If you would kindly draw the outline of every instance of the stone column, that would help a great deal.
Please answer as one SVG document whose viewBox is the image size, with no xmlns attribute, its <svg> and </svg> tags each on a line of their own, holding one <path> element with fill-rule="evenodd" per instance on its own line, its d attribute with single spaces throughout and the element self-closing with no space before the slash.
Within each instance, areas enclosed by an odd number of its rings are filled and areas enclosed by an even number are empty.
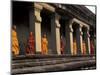
<svg viewBox="0 0 100 75">
<path fill-rule="evenodd" d="M 86 50 L 87 54 L 90 54 L 90 37 L 89 32 L 89 28 L 88 26 L 85 30 L 85 36 L 86 48 L 87 52 Z"/>
<path fill-rule="evenodd" d="M 77 49 L 77 54 L 80 55 L 83 53 L 82 40 L 82 33 L 83 35 L 82 30 L 82 25 L 80 23 L 78 27 L 76 30 L 76 37 Z"/>
<path fill-rule="evenodd" d="M 52 40 L 51 39 L 52 43 L 52 49 L 54 53 L 55 54 L 59 54 L 57 55 L 61 54 L 60 49 L 60 26 L 59 21 L 60 17 L 57 13 L 53 13 L 51 19 L 51 28 Z"/>
<path fill-rule="evenodd" d="M 30 19 L 29 24 L 30 31 L 32 31 L 34 35 L 35 39 L 35 47 L 36 53 L 41 53 L 41 23 L 42 19 L 41 18 L 40 13 L 42 9 L 42 6 L 37 3 L 34 3 L 33 7 L 32 8 L 34 9 L 31 9 L 29 15 L 29 21 Z"/>
<path fill-rule="evenodd" d="M 66 27 L 65 31 L 66 29 L 66 34 L 65 32 L 66 36 L 66 53 L 70 55 L 71 53 L 73 56 L 73 32 L 72 25 L 73 23 L 71 19 L 68 23 L 67 21 Z"/>
</svg>

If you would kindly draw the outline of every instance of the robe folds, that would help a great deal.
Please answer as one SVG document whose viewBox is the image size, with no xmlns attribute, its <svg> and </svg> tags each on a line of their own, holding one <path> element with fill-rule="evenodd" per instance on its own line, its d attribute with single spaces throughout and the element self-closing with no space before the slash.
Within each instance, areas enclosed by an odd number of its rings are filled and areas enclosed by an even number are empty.
<svg viewBox="0 0 100 75">
<path fill-rule="evenodd" d="M 19 55 L 19 49 L 20 51 L 19 46 L 19 45 L 17 37 L 17 33 L 13 28 L 12 30 L 12 51 L 15 56 L 18 55 Z"/>
<path fill-rule="evenodd" d="M 41 44 L 42 46 L 42 54 L 48 54 L 48 42 L 47 38 L 43 37 L 42 40 Z"/>
<path fill-rule="evenodd" d="M 26 54 L 34 54 L 35 52 L 35 41 L 32 33 L 30 33 L 27 43 L 26 52 Z"/>
</svg>

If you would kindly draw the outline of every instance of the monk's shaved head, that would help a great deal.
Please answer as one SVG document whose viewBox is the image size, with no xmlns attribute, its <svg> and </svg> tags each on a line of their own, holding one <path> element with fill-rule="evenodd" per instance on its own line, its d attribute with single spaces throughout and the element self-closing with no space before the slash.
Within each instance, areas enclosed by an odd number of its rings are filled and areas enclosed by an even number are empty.
<svg viewBox="0 0 100 75">
<path fill-rule="evenodd" d="M 33 32 L 30 32 L 30 35 L 33 35 Z"/>
<path fill-rule="evenodd" d="M 42 35 L 45 37 L 46 37 L 46 34 Z"/>
<path fill-rule="evenodd" d="M 13 25 L 13 29 L 16 29 L 16 25 Z"/>
</svg>

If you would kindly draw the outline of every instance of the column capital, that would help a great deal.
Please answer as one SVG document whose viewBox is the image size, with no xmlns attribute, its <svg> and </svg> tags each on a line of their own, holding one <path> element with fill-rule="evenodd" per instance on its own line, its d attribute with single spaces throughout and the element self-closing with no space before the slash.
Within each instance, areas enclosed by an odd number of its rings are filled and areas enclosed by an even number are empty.
<svg viewBox="0 0 100 75">
<path fill-rule="evenodd" d="M 60 25 L 58 20 L 56 20 L 55 23 L 56 23 L 56 27 L 59 28 L 60 28 Z"/>
<path fill-rule="evenodd" d="M 89 26 L 84 28 L 86 29 L 84 30 L 89 31 L 90 27 L 89 29 Z"/>
<path fill-rule="evenodd" d="M 80 35 L 83 35 L 82 29 L 83 25 L 81 24 L 79 24 L 79 27 Z"/>
<path fill-rule="evenodd" d="M 84 26 L 81 24 L 78 25 L 82 28 Z"/>
<path fill-rule="evenodd" d="M 88 32 L 90 29 L 89 25 L 87 28 Z"/>
<path fill-rule="evenodd" d="M 89 31 L 87 31 L 87 36 L 90 37 Z"/>
<path fill-rule="evenodd" d="M 69 28 L 70 32 L 74 32 L 73 31 L 72 25 L 69 25 Z"/>
<path fill-rule="evenodd" d="M 89 31 L 89 27 L 90 26 L 86 27 L 86 33 L 89 38 L 90 36 Z"/>
<path fill-rule="evenodd" d="M 67 25 L 66 27 L 68 31 L 69 32 L 73 32 L 73 30 L 72 25 Z"/>
<path fill-rule="evenodd" d="M 39 3 L 34 3 L 34 8 L 40 10 L 44 9 L 43 8 Z"/>
<path fill-rule="evenodd" d="M 40 15 L 41 11 L 43 7 L 37 3 L 34 3 L 34 9 L 35 21 L 37 22 L 41 22 L 42 20 L 41 16 Z"/>
<path fill-rule="evenodd" d="M 80 35 L 83 35 L 83 32 L 81 30 Z"/>
<path fill-rule="evenodd" d="M 42 20 L 41 16 L 40 15 L 42 8 L 43 10 L 43 6 L 42 6 L 38 3 L 34 3 L 33 5 L 34 9 L 35 21 L 37 22 L 41 22 Z"/>
<path fill-rule="evenodd" d="M 51 17 L 54 21 L 55 20 L 56 27 L 59 28 L 60 28 L 59 18 L 60 19 L 61 18 L 59 14 L 57 13 L 52 13 Z"/>
</svg>

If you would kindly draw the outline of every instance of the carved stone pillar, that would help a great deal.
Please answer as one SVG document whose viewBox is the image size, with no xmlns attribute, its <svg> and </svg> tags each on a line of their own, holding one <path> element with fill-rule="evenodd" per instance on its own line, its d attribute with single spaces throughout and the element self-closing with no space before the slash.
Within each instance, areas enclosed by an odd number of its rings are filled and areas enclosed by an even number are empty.
<svg viewBox="0 0 100 75">
<path fill-rule="evenodd" d="M 30 31 L 32 31 L 34 35 L 35 39 L 35 47 L 36 53 L 41 53 L 41 23 L 42 19 L 41 18 L 40 13 L 42 9 L 42 6 L 37 3 L 34 3 L 34 4 L 29 13 L 29 21 L 30 19 L 29 24 Z"/>
<path fill-rule="evenodd" d="M 41 23 L 42 19 L 40 15 L 41 9 L 42 11 L 42 6 L 38 5 L 37 3 L 34 4 L 34 8 L 35 20 L 35 43 L 36 47 L 35 45 L 36 49 L 36 53 L 41 53 Z"/>
<path fill-rule="evenodd" d="M 78 27 L 76 30 L 76 36 L 77 48 L 77 54 L 79 55 L 83 54 L 83 50 L 82 43 L 82 33 L 83 35 L 82 30 L 82 25 L 80 23 Z"/>
<path fill-rule="evenodd" d="M 52 43 L 52 49 L 54 54 L 59 54 L 57 55 L 61 54 L 60 49 L 60 26 L 59 22 L 60 16 L 56 13 L 54 13 L 51 17 L 51 28 L 52 40 L 51 39 Z"/>
<path fill-rule="evenodd" d="M 66 53 L 68 54 L 72 54 L 73 56 L 73 32 L 72 25 L 73 23 L 71 19 L 68 23 L 67 21 L 66 28 L 66 34 L 65 32 L 66 36 Z"/>
<path fill-rule="evenodd" d="M 87 27 L 84 32 L 85 33 L 85 37 L 86 49 L 86 54 L 90 54 L 90 38 L 89 31 L 89 27 Z"/>
</svg>

